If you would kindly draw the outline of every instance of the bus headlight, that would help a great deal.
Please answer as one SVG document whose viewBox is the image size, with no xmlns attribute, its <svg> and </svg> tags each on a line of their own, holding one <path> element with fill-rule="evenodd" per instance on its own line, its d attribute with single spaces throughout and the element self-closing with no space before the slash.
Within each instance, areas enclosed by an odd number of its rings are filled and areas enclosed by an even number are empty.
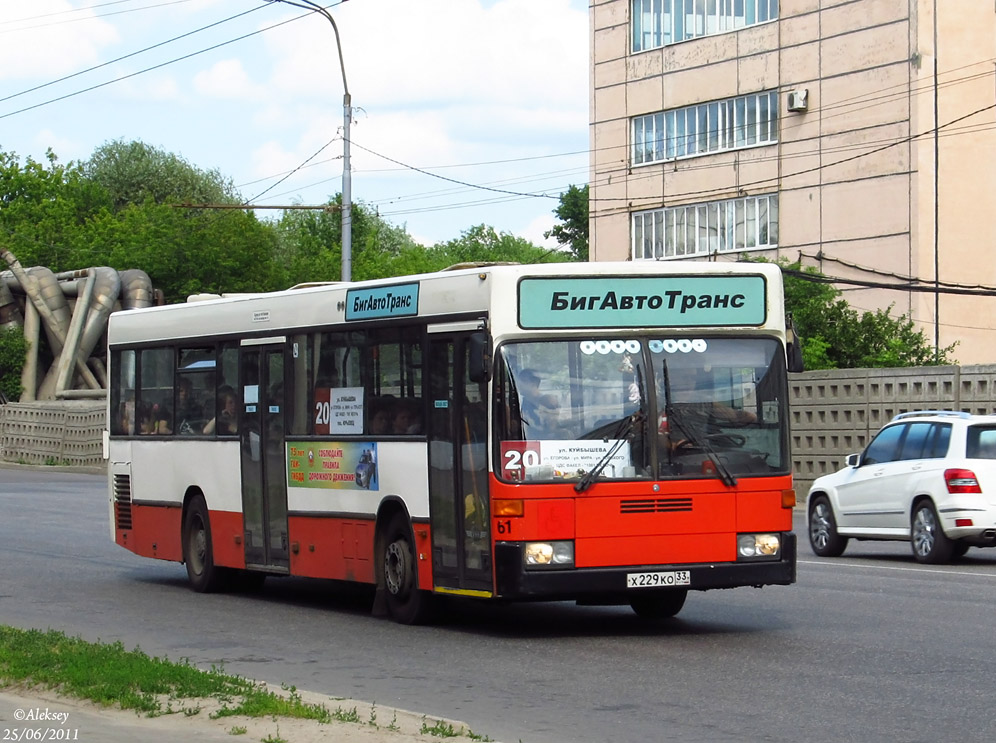
<svg viewBox="0 0 996 743">
<path fill-rule="evenodd" d="M 574 547 L 572 541 L 552 541 L 550 542 L 529 542 L 524 545 L 524 568 L 537 568 L 574 567 Z"/>
<path fill-rule="evenodd" d="M 780 535 L 775 533 L 761 533 L 759 534 L 741 534 L 737 536 L 738 552 L 738 559 L 745 560 L 752 560 L 777 559 L 780 555 Z"/>
</svg>

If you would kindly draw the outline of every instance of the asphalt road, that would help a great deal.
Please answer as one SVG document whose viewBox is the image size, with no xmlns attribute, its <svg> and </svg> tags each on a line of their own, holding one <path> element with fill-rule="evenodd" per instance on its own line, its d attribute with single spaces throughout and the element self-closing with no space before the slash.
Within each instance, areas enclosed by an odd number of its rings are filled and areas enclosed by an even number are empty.
<svg viewBox="0 0 996 743">
<path fill-rule="evenodd" d="M 644 623 L 626 608 L 591 608 L 562 603 L 505 607 L 479 603 L 451 605 L 441 622 L 431 627 L 405 627 L 368 615 L 367 593 L 325 581 L 269 580 L 258 595 L 198 595 L 186 588 L 184 567 L 137 557 L 110 542 L 104 477 L 16 467 L 0 470 L 0 622 L 16 626 L 57 629 L 92 640 L 119 641 L 130 647 L 279 684 L 466 721 L 475 732 L 506 743 L 584 743 L 672 741 L 866 741 L 991 740 L 996 724 L 992 671 L 996 661 L 996 550 L 972 550 L 957 565 L 925 567 L 915 563 L 904 543 L 852 543 L 842 559 L 824 560 L 810 554 L 799 516 L 800 550 L 799 581 L 795 586 L 692 593 L 679 618 L 657 625 Z"/>
</svg>

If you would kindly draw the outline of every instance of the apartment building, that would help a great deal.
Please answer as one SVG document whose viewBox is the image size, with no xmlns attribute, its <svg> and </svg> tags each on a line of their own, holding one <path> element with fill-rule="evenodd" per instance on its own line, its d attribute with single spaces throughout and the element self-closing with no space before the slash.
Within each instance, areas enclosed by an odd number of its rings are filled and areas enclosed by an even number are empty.
<svg viewBox="0 0 996 743">
<path fill-rule="evenodd" d="M 857 311 L 887 308 L 912 316 L 930 341 L 943 348 L 957 341 L 954 357 L 962 364 L 996 363 L 996 7 L 992 0 L 591 0 L 591 93 L 590 252 L 592 260 L 738 260 L 746 255 L 801 260 L 840 280 L 837 285 Z"/>
</svg>

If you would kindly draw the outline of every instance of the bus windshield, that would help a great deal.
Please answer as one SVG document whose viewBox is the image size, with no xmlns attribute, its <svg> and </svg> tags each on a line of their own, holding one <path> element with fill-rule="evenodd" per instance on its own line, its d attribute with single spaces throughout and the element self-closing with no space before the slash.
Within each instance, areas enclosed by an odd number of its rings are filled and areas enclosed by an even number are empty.
<svg viewBox="0 0 996 743">
<path fill-rule="evenodd" d="M 785 362 L 778 341 L 772 338 L 712 338 L 620 337 L 570 341 L 559 340 L 507 343 L 500 348 L 498 380 L 500 477 L 514 481 L 574 480 L 591 477 L 593 468 L 599 478 L 624 479 L 719 477 L 728 481 L 740 476 L 781 474 L 789 470 Z"/>
</svg>

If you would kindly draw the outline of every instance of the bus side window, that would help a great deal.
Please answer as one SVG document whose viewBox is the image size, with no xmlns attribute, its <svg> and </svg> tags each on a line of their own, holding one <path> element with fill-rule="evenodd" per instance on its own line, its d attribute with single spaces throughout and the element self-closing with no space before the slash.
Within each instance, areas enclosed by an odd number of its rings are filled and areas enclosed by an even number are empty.
<svg viewBox="0 0 996 743">
<path fill-rule="evenodd" d="M 410 328 L 382 328 L 370 332 L 370 344 L 363 355 L 362 377 L 368 396 L 377 395 L 386 400 L 391 399 L 390 422 L 390 434 L 399 436 L 420 435 L 424 429 L 424 410 L 421 398 L 421 378 L 420 341 L 417 334 Z"/>
<path fill-rule="evenodd" d="M 140 427 L 145 420 L 146 433 L 161 435 L 172 433 L 172 414 L 170 407 L 173 396 L 175 363 L 173 348 L 154 348 L 139 351 L 139 374 L 140 386 L 137 397 L 137 405 L 140 412 L 138 423 Z"/>
<path fill-rule="evenodd" d="M 136 366 L 137 354 L 135 350 L 112 351 L 112 378 L 110 384 L 111 408 L 116 414 L 110 422 L 110 433 L 116 435 L 134 435 L 136 431 Z"/>
</svg>

